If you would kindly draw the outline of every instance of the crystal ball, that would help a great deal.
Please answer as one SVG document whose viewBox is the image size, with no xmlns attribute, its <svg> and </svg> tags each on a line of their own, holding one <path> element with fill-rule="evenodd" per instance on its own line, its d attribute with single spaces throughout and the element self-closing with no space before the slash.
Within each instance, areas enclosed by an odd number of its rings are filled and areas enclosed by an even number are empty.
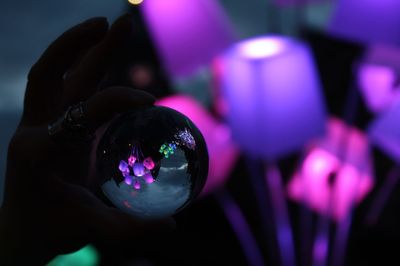
<svg viewBox="0 0 400 266">
<path fill-rule="evenodd" d="M 208 172 L 208 154 L 204 139 L 197 127 L 184 115 L 170 108 L 153 106 L 149 108 L 132 111 L 121 115 L 112 121 L 101 138 L 97 147 L 96 156 L 97 182 L 106 197 L 116 207 L 136 217 L 143 219 L 156 219 L 166 217 L 175 214 L 187 206 L 199 194 L 205 183 Z"/>
</svg>

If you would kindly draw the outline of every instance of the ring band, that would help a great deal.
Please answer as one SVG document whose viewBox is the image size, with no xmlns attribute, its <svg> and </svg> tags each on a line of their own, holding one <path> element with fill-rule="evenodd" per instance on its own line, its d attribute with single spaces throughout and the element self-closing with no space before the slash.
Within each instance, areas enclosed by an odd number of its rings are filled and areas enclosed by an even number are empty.
<svg viewBox="0 0 400 266">
<path fill-rule="evenodd" d="M 54 122 L 48 125 L 48 132 L 50 137 L 58 143 L 78 143 L 87 142 L 93 139 L 93 135 L 88 128 L 88 123 L 85 114 L 85 104 L 82 102 L 78 103 L 78 104 L 68 107 L 63 116 L 62 116 Z"/>
</svg>

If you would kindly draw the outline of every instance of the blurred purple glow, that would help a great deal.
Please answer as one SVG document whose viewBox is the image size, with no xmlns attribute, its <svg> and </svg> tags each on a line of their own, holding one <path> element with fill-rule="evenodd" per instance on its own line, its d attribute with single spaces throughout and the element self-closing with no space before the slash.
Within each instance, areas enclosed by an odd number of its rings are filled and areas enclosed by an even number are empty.
<svg viewBox="0 0 400 266">
<path fill-rule="evenodd" d="M 371 160 L 369 150 L 369 145 L 367 137 L 361 132 L 355 129 L 349 128 L 342 122 L 336 119 L 331 119 L 329 124 L 328 135 L 325 139 L 317 142 L 308 154 L 303 163 L 300 170 L 295 174 L 288 186 L 288 193 L 291 198 L 297 201 L 305 202 L 309 207 L 317 212 L 331 217 L 338 221 L 344 220 L 351 211 L 355 202 L 358 203 L 362 201 L 372 188 L 374 183 Z M 344 155 L 341 152 L 341 143 L 343 138 L 343 134 L 346 134 L 348 141 L 348 148 Z M 333 180 L 330 178 L 335 175 Z"/>
<path fill-rule="evenodd" d="M 217 199 L 230 223 L 233 230 L 238 238 L 248 262 L 252 266 L 259 266 L 264 265 L 263 260 L 262 254 L 258 247 L 256 240 L 253 237 L 250 227 L 245 218 L 245 217 L 237 203 L 234 200 L 225 190 L 222 190 L 221 193 L 217 194 Z"/>
<path fill-rule="evenodd" d="M 233 28 L 223 10 L 215 0 L 145 0 L 142 5 L 143 13 L 151 34 L 159 51 L 161 57 L 167 70 L 173 77 L 188 75 L 204 64 L 210 63 L 213 58 L 229 46 L 234 40 Z"/>
<path fill-rule="evenodd" d="M 222 89 L 222 95 L 227 105 L 227 117 L 234 138 L 245 151 L 253 155 L 272 160 L 301 148 L 307 141 L 324 134 L 325 110 L 320 91 L 320 84 L 311 54 L 307 46 L 302 43 L 292 39 L 276 36 L 255 38 L 237 44 L 227 51 L 219 60 L 219 70 L 221 74 L 220 82 Z"/>
<path fill-rule="evenodd" d="M 377 146 L 387 153 L 392 159 L 398 163 L 400 162 L 400 99 L 398 99 L 392 106 L 372 123 L 369 129 L 369 134 L 372 142 Z"/>
<path fill-rule="evenodd" d="M 366 103 L 370 110 L 376 113 L 382 112 L 383 111 L 392 105 L 395 100 L 399 95 L 399 91 L 395 90 L 396 75 L 392 69 L 388 67 L 384 66 L 374 65 L 369 65 L 365 64 L 360 67 L 358 72 L 359 86 L 361 90 Z"/>
<path fill-rule="evenodd" d="M 208 111 L 195 100 L 188 96 L 178 95 L 165 98 L 158 101 L 156 105 L 165 106 L 177 110 L 185 115 L 194 122 L 204 136 L 207 146 L 210 160 L 209 169 L 209 175 L 205 186 L 202 193 L 205 194 L 209 193 L 224 184 L 229 174 L 235 163 L 239 153 L 237 148 L 232 141 L 230 129 L 223 124 L 215 120 Z"/>
<path fill-rule="evenodd" d="M 358 83 L 366 103 L 370 110 L 376 113 L 379 113 L 389 108 L 400 95 L 398 82 L 400 74 L 400 50 L 396 47 L 379 44 L 377 45 L 371 45 L 367 50 L 358 69 Z"/>
<path fill-rule="evenodd" d="M 333 35 L 354 41 L 368 44 L 375 43 L 385 43 L 399 45 L 400 43 L 400 31 L 398 30 L 400 26 L 400 1 L 396 0 L 338 0 L 337 7 L 330 25 L 329 30 Z"/>
</svg>

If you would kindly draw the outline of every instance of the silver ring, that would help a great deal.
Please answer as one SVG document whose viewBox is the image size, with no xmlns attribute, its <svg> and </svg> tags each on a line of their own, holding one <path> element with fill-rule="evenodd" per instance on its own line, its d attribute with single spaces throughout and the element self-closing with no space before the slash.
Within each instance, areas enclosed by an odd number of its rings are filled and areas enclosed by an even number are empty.
<svg viewBox="0 0 400 266">
<path fill-rule="evenodd" d="M 55 122 L 48 124 L 48 133 L 51 138 L 58 143 L 77 143 L 88 142 L 93 139 L 93 135 L 88 126 L 88 122 L 85 115 L 85 104 L 82 102 L 78 103 L 78 104 L 68 107 L 63 116 L 59 117 Z"/>
</svg>

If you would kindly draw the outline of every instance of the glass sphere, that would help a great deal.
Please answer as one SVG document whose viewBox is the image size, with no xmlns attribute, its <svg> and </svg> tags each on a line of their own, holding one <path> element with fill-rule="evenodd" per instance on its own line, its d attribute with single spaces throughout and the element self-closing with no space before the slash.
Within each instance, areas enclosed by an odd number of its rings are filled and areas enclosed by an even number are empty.
<svg viewBox="0 0 400 266">
<path fill-rule="evenodd" d="M 109 126 L 102 137 L 97 148 L 96 158 L 97 176 L 99 184 L 106 197 L 118 208 L 141 219 L 156 219 L 172 215 L 186 207 L 200 192 L 204 185 L 208 174 L 208 154 L 204 139 L 197 127 L 184 115 L 172 109 L 163 107 L 151 107 L 146 109 L 135 110 L 117 117 Z"/>
</svg>

